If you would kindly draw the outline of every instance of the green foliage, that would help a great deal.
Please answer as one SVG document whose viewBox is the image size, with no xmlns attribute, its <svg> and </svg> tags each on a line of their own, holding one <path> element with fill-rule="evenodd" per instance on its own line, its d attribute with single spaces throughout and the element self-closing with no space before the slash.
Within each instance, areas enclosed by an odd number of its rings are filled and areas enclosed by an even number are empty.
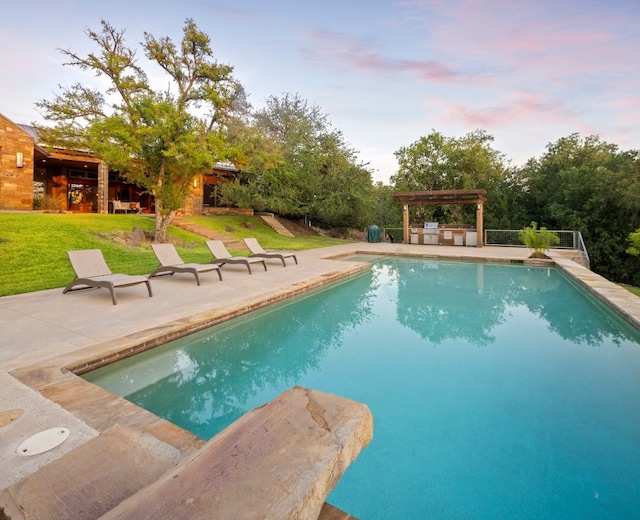
<svg viewBox="0 0 640 520">
<path fill-rule="evenodd" d="M 398 191 L 430 190 L 453 189 L 447 178 L 452 167 L 449 163 L 455 141 L 447 138 L 434 131 L 427 136 L 420 139 L 407 147 L 403 147 L 394 152 L 399 164 L 399 170 L 390 180 Z"/>
<path fill-rule="evenodd" d="M 60 211 L 62 208 L 59 200 L 55 198 L 48 195 L 43 195 L 34 197 L 33 202 L 33 210 L 41 210 Z"/>
<path fill-rule="evenodd" d="M 267 99 L 265 107 L 253 113 L 253 120 L 251 125 L 242 129 L 242 136 L 237 132 L 231 136 L 234 142 L 248 141 L 243 159 L 251 175 L 221 188 L 223 201 L 237 206 L 252 207 L 259 211 L 269 211 L 296 219 L 306 218 L 324 227 L 361 227 L 371 219 L 374 197 L 371 175 L 365 166 L 357 163 L 356 154 L 345 141 L 340 131 L 333 129 L 327 118 L 316 105 L 311 105 L 299 96 L 286 93 L 280 97 L 273 96 Z"/>
<path fill-rule="evenodd" d="M 394 152 L 399 164 L 398 172 L 390 179 L 396 191 L 407 191 L 461 189 L 485 189 L 487 193 L 487 202 L 485 206 L 486 227 L 500 227 L 506 220 L 505 194 L 507 190 L 507 174 L 504 155 L 490 147 L 494 137 L 479 129 L 460 138 L 448 138 L 435 131 L 407 147 L 403 147 Z M 412 208 L 411 219 L 417 221 L 435 220 L 442 222 L 471 223 L 475 222 L 475 210 L 470 205 L 448 205 L 444 207 L 430 206 Z"/>
<path fill-rule="evenodd" d="M 638 229 L 634 232 L 630 233 L 628 237 L 628 241 L 630 244 L 626 251 L 628 253 L 634 256 L 640 256 L 640 229 Z"/>
<path fill-rule="evenodd" d="M 156 212 L 156 241 L 164 241 L 167 228 L 176 211 L 182 207 L 193 177 L 201 172 L 210 170 L 217 161 L 224 159 L 226 123 L 244 99 L 242 87 L 232 76 L 233 67 L 215 62 L 209 37 L 198 29 L 192 19 L 184 23 L 182 43 L 177 47 L 168 37 L 157 39 L 147 32 L 142 47 L 147 59 L 158 66 L 166 77 L 161 92 L 153 89 L 144 70 L 136 63 L 136 51 L 126 46 L 123 31 L 118 31 L 103 20 L 101 32 L 87 30 L 87 35 L 97 47 L 99 52 L 81 56 L 68 50 L 61 51 L 70 60 L 69 64 L 107 79 L 109 86 L 104 93 L 78 83 L 64 90 L 51 101 L 42 100 L 36 104 L 53 127 L 39 129 L 46 144 L 75 149 L 88 149 L 107 163 L 112 170 L 117 170 L 129 181 L 143 187 L 154 196 Z"/>
<path fill-rule="evenodd" d="M 516 200 L 519 204 L 519 213 L 513 224 L 533 221 L 544 222 L 549 228 L 581 231 L 588 250 L 593 270 L 611 280 L 636 285 L 640 285 L 640 267 L 634 259 L 625 253 L 628 245 L 627 237 L 635 230 L 640 219 L 640 160 L 637 151 L 621 152 L 615 145 L 603 142 L 596 136 L 582 138 L 576 133 L 548 145 L 546 153 L 540 158 L 531 160 L 517 173 L 519 194 Z"/>
<path fill-rule="evenodd" d="M 519 237 L 523 244 L 530 248 L 532 251 L 532 257 L 538 258 L 542 258 L 546 257 L 545 252 L 551 246 L 559 244 L 560 240 L 557 234 L 552 232 L 548 231 L 546 227 L 541 227 L 538 229 L 536 222 L 531 222 L 530 226 L 526 227 L 519 232 Z"/>
<path fill-rule="evenodd" d="M 377 183 L 374 188 L 375 204 L 373 208 L 373 214 L 371 218 L 371 223 L 375 223 L 382 227 L 402 227 L 402 207 L 392 198 L 392 194 L 395 190 L 390 186 L 386 186 L 381 183 Z M 398 236 L 394 236 L 394 241 L 402 242 L 402 232 L 401 230 L 399 240 L 395 240 Z"/>
</svg>

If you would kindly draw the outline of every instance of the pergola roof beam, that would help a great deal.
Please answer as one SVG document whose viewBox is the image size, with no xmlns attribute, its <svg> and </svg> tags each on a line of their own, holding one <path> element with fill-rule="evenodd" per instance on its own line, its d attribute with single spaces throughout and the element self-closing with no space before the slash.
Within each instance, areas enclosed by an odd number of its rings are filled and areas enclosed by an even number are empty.
<svg viewBox="0 0 640 520">
<path fill-rule="evenodd" d="M 428 205 L 451 204 L 471 204 L 484 203 L 486 200 L 486 190 L 480 189 L 475 189 L 471 190 L 446 190 L 401 192 L 392 194 L 392 196 L 397 203 L 409 205 Z"/>
</svg>

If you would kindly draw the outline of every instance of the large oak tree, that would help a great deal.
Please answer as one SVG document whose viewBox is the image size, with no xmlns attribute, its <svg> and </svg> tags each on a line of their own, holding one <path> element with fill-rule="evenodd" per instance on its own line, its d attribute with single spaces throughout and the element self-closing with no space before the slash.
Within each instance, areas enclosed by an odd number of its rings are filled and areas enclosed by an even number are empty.
<svg viewBox="0 0 640 520">
<path fill-rule="evenodd" d="M 105 161 L 111 170 L 117 170 L 130 182 L 140 185 L 155 197 L 156 242 L 165 242 L 168 225 L 183 204 L 194 175 L 210 170 L 217 161 L 226 159 L 225 150 L 226 124 L 234 111 L 246 106 L 242 86 L 232 75 L 233 67 L 216 62 L 211 49 L 210 38 L 189 19 L 184 24 L 182 41 L 177 47 L 168 36 L 158 39 L 146 32 L 141 47 L 148 61 L 158 66 L 163 76 L 161 90 L 155 89 L 137 59 L 135 50 L 126 45 L 123 30 L 117 30 L 104 20 L 100 32 L 86 29 L 86 34 L 98 50 L 83 56 L 70 50 L 60 50 L 70 60 L 65 64 L 90 72 L 107 81 L 105 88 L 91 87 L 78 83 L 65 88 L 51 100 L 40 100 L 37 105 L 52 126 L 39 128 L 45 144 L 88 150 Z"/>
</svg>

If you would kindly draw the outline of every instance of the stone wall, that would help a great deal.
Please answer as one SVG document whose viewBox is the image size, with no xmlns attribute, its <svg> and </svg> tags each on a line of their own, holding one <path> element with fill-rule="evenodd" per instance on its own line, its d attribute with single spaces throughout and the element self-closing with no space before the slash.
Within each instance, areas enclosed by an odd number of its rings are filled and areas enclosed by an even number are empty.
<svg viewBox="0 0 640 520">
<path fill-rule="evenodd" d="M 255 213 L 252 208 L 234 208 L 206 206 L 203 203 L 204 191 L 204 180 L 202 174 L 194 177 L 192 186 L 183 206 L 181 213 L 183 215 L 197 215 L 220 216 L 251 216 Z"/>
<path fill-rule="evenodd" d="M 202 204 L 203 195 L 202 176 L 199 175 L 194 177 L 192 187 L 185 201 L 182 213 L 184 215 L 198 215 L 202 214 L 203 202 Z"/>
<path fill-rule="evenodd" d="M 251 208 L 238 208 L 216 207 L 204 207 L 202 211 L 202 215 L 213 216 L 253 216 L 255 211 Z"/>
<path fill-rule="evenodd" d="M 31 136 L 4 116 L 0 115 L 0 210 L 31 210 L 33 205 L 34 140 Z M 18 167 L 16 161 L 18 152 L 23 154 L 23 167 Z"/>
</svg>

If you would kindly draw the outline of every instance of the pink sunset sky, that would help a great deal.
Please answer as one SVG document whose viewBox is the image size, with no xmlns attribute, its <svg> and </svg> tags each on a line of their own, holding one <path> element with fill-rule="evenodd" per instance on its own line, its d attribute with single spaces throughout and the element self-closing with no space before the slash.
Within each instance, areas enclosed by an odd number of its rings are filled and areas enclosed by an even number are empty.
<svg viewBox="0 0 640 520">
<path fill-rule="evenodd" d="M 219 61 L 233 66 L 254 107 L 260 108 L 268 96 L 291 92 L 319 106 L 373 171 L 374 180 L 386 181 L 398 170 L 394 152 L 435 130 L 449 137 L 460 137 L 479 128 L 495 136 L 494 147 L 516 166 L 542 154 L 548 144 L 577 131 L 584 137 L 594 134 L 624 150 L 640 148 L 640 2 L 633 0 L 588 1 L 507 0 L 189 0 L 156 2 L 69 0 L 59 2 L 26 0 L 4 4 L 0 21 L 0 113 L 20 124 L 41 120 L 33 104 L 40 99 L 51 98 L 59 85 L 69 86 L 76 81 L 95 86 L 97 78 L 64 65 L 60 47 L 82 54 L 94 50 L 84 32 L 87 27 L 99 31 L 102 18 L 125 33 L 129 45 L 138 48 L 145 32 L 180 40 L 185 19 L 190 18 L 211 37 L 214 54 Z M 156 70 L 145 66 L 152 78 Z"/>
</svg>

